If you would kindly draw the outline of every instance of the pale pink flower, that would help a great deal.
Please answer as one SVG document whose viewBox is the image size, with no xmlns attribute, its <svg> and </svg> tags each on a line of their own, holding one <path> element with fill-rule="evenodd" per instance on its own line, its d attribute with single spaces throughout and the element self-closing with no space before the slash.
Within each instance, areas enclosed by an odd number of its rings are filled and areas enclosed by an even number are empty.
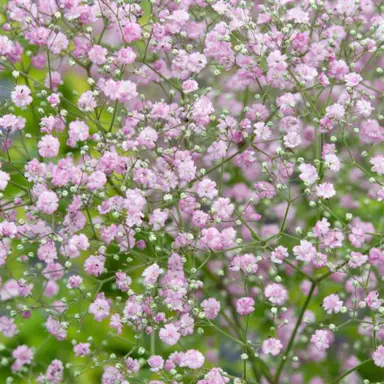
<svg viewBox="0 0 384 384">
<path fill-rule="evenodd" d="M 315 346 L 318 350 L 323 351 L 324 351 L 329 348 L 331 343 L 332 343 L 332 334 L 327 330 L 316 330 L 314 334 L 312 335 L 310 340 Z"/>
<path fill-rule="evenodd" d="M 39 211 L 41 211 L 46 214 L 50 214 L 54 213 L 57 209 L 59 205 L 59 200 L 55 192 L 49 191 L 45 191 L 39 195 L 36 207 Z"/>
<path fill-rule="evenodd" d="M 88 343 L 79 343 L 74 346 L 74 352 L 76 356 L 80 356 L 83 357 L 89 355 L 91 351 L 90 350 L 90 344 Z"/>
<path fill-rule="evenodd" d="M 42 137 L 38 144 L 39 152 L 39 153 L 42 157 L 47 158 L 55 157 L 58 155 L 59 151 L 60 144 L 59 140 L 51 135 L 47 135 Z"/>
<path fill-rule="evenodd" d="M 270 337 L 263 342 L 262 346 L 262 350 L 264 354 L 270 354 L 273 356 L 277 356 L 281 351 L 283 347 L 283 346 L 279 339 L 275 339 L 277 338 Z"/>
<path fill-rule="evenodd" d="M 205 359 L 204 355 L 200 352 L 196 350 L 191 349 L 181 354 L 180 368 L 181 367 L 186 367 L 192 369 L 198 369 L 202 367 L 204 365 Z"/>
<path fill-rule="evenodd" d="M 380 345 L 372 355 L 372 358 L 375 365 L 382 368 L 384 367 L 384 346 Z"/>
<path fill-rule="evenodd" d="M 18 107 L 23 107 L 27 106 L 32 103 L 33 99 L 31 95 L 31 91 L 27 86 L 23 85 L 19 85 L 17 86 L 16 86 L 14 91 L 11 93 L 11 97 L 14 104 Z"/>
<path fill-rule="evenodd" d="M 339 313 L 343 305 L 343 302 L 337 294 L 332 294 L 324 298 L 323 303 L 323 307 L 325 311 L 329 314 L 334 313 Z"/>
<path fill-rule="evenodd" d="M 155 263 L 145 269 L 143 273 L 142 272 L 142 277 L 144 277 L 144 284 L 147 285 L 154 285 L 157 281 L 159 277 L 164 271 L 160 268 L 158 264 Z"/>
<path fill-rule="evenodd" d="M 201 303 L 201 307 L 203 308 L 205 316 L 207 319 L 212 320 L 216 318 L 221 308 L 220 302 L 213 298 L 210 298 L 205 300 Z"/>
<path fill-rule="evenodd" d="M 316 186 L 316 193 L 317 197 L 325 199 L 328 199 L 336 195 L 336 192 L 332 183 L 326 182 Z"/>
<path fill-rule="evenodd" d="M 273 304 L 278 305 L 283 305 L 286 300 L 288 296 L 287 292 L 283 285 L 275 283 L 273 283 L 267 285 L 264 290 L 264 294 L 269 301 Z"/>
<path fill-rule="evenodd" d="M 160 329 L 159 334 L 160 339 L 166 344 L 171 345 L 171 346 L 176 344 L 179 340 L 181 336 L 176 327 L 172 324 L 167 324 L 162 328 Z"/>
<path fill-rule="evenodd" d="M 253 298 L 249 297 L 244 297 L 239 299 L 238 299 L 236 303 L 236 312 L 243 316 L 246 315 L 247 315 L 255 311 L 254 304 L 255 306 L 255 302 Z"/>
</svg>

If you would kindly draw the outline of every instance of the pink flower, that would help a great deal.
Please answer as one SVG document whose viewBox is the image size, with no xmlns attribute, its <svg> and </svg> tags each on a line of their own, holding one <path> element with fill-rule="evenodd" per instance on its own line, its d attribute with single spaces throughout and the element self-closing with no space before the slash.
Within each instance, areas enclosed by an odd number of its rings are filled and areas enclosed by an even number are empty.
<svg viewBox="0 0 384 384">
<path fill-rule="evenodd" d="M 237 271 L 241 271 L 246 274 L 252 274 L 256 273 L 258 269 L 257 260 L 255 256 L 251 254 L 243 254 L 245 255 L 236 256 L 232 261 L 230 266 L 230 270 Z"/>
<path fill-rule="evenodd" d="M 383 265 L 384 263 L 384 251 L 378 248 L 374 248 L 376 247 L 372 248 L 371 248 L 369 252 L 369 260 L 372 264 L 373 265 Z"/>
<path fill-rule="evenodd" d="M 18 333 L 18 330 L 13 318 L 9 318 L 6 316 L 1 316 L 0 319 L 0 331 L 4 336 L 8 338 L 12 337 Z"/>
<path fill-rule="evenodd" d="M 11 97 L 14 104 L 18 107 L 23 107 L 27 106 L 32 103 L 33 99 L 31 95 L 31 91 L 27 86 L 21 85 L 17 85 L 19 86 L 16 86 L 14 91 L 11 93 Z"/>
<path fill-rule="evenodd" d="M 312 335 L 310 340 L 315 346 L 318 350 L 323 351 L 324 351 L 329 348 L 329 347 L 332 342 L 332 334 L 327 330 L 316 330 L 316 332 Z"/>
<path fill-rule="evenodd" d="M 94 110 L 97 106 L 97 104 L 92 91 L 88 91 L 83 93 L 80 97 L 78 101 L 78 105 L 80 109 L 81 110 L 85 112 L 93 112 Z"/>
<path fill-rule="evenodd" d="M 68 138 L 67 144 L 71 147 L 75 147 L 78 141 L 84 141 L 88 139 L 89 137 L 89 128 L 83 121 L 75 120 L 69 124 L 69 140 Z"/>
<path fill-rule="evenodd" d="M 348 266 L 351 268 L 358 268 L 362 266 L 368 260 L 368 256 L 358 252 L 354 252 L 352 251 L 350 255 L 350 258 L 348 262 Z"/>
<path fill-rule="evenodd" d="M 28 339 L 36 343 L 4 350 L 16 380 L 60 384 L 84 372 L 70 363 L 83 357 L 88 367 L 102 365 L 101 384 L 126 384 L 140 380 L 150 384 L 180 384 L 191 380 L 197 384 L 228 384 L 237 374 L 218 368 L 238 364 L 252 350 L 245 350 L 233 360 L 221 353 L 222 326 L 228 336 L 252 341 L 251 348 L 265 357 L 272 381 L 318 384 L 325 380 L 310 371 L 317 363 L 325 378 L 332 377 L 331 356 L 343 373 L 360 364 L 355 355 L 345 353 L 357 338 L 361 346 L 358 357 L 365 361 L 370 353 L 384 367 L 383 349 L 370 350 L 372 335 L 382 344 L 384 329 L 380 329 L 384 302 L 381 278 L 384 274 L 381 211 L 384 198 L 384 122 L 383 111 L 384 15 L 380 0 L 275 1 L 201 0 L 165 1 L 5 0 L 0 41 L 0 66 L 5 82 L 13 85 L 1 103 L 0 132 L 0 332 L 8 347 Z M 40 322 L 53 343 L 44 344 L 44 352 L 52 358 L 32 365 L 39 338 L 28 338 L 28 330 L 37 331 Z M 135 359 L 128 343 L 126 356 L 113 338 L 133 339 Z M 338 325 L 356 311 L 347 339 Z M 71 336 L 72 357 L 54 348 Z M 251 320 L 247 336 L 237 329 L 246 316 Z M 255 379 L 263 384 L 268 375 L 263 366 Z M 289 359 L 294 355 L 309 366 L 304 368 Z M 290 355 L 284 364 L 284 348 Z M 341 321 L 330 324 L 338 315 Z"/>
<path fill-rule="evenodd" d="M 317 197 L 325 199 L 328 199 L 336 195 L 336 192 L 332 183 L 331 183 L 325 182 L 327 183 L 320 184 L 317 186 L 316 187 L 316 193 Z"/>
<path fill-rule="evenodd" d="M 326 297 L 325 297 L 322 304 L 324 309 L 328 314 L 335 313 L 339 313 L 343 305 L 343 302 L 337 294 L 332 294 Z"/>
<path fill-rule="evenodd" d="M 57 340 L 61 341 L 67 338 L 67 331 L 63 324 L 55 319 L 53 317 L 49 316 L 45 324 L 46 327 L 49 333 L 53 335 Z"/>
<path fill-rule="evenodd" d="M 226 220 L 229 219 L 234 211 L 234 205 L 230 203 L 230 199 L 228 198 L 217 198 L 212 205 L 212 209 L 214 217 L 222 220 Z"/>
<path fill-rule="evenodd" d="M 281 246 L 277 246 L 271 253 L 271 260 L 273 263 L 280 264 L 283 262 L 284 258 L 288 257 L 289 255 L 288 251 L 285 247 Z"/>
<path fill-rule="evenodd" d="M 82 284 L 83 280 L 81 276 L 75 275 L 69 277 L 67 287 L 71 289 L 73 289 L 77 288 Z"/>
<path fill-rule="evenodd" d="M 7 186 L 10 179 L 10 178 L 9 174 L 0 170 L 0 190 L 4 190 Z"/>
<path fill-rule="evenodd" d="M 57 209 L 59 204 L 59 200 L 55 192 L 49 191 L 44 191 L 38 198 L 37 204 L 36 205 L 37 209 L 45 213 L 46 214 L 50 214 L 54 213 Z"/>
<path fill-rule="evenodd" d="M 12 371 L 15 372 L 19 371 L 24 365 L 31 364 L 33 359 L 33 352 L 30 348 L 25 345 L 19 345 L 12 353 L 12 357 L 16 359 L 12 366 Z"/>
<path fill-rule="evenodd" d="M 264 291 L 265 296 L 269 299 L 270 302 L 276 305 L 283 305 L 286 300 L 288 295 L 286 290 L 281 284 L 273 283 L 267 285 Z"/>
<path fill-rule="evenodd" d="M 62 84 L 63 84 L 63 82 L 61 76 L 59 72 L 51 72 L 51 74 L 48 74 L 46 75 L 45 84 L 47 88 L 51 88 L 56 91 L 58 86 Z"/>
<path fill-rule="evenodd" d="M 384 175 L 384 155 L 378 155 L 370 159 L 370 163 L 374 166 L 371 168 L 373 172 L 376 172 L 379 176 Z"/>
<path fill-rule="evenodd" d="M 38 144 L 39 152 L 40 155 L 45 158 L 55 157 L 58 155 L 59 151 L 60 144 L 59 140 L 51 135 L 47 135 L 42 137 Z"/>
<path fill-rule="evenodd" d="M 126 64 L 124 65 L 130 64 L 134 62 L 136 58 L 136 54 L 134 52 L 131 47 L 125 47 L 127 48 L 122 48 L 118 51 L 117 55 L 116 60 L 119 64 Z"/>
<path fill-rule="evenodd" d="M 294 148 L 300 145 L 302 141 L 301 136 L 298 132 L 294 131 L 292 131 L 290 132 L 284 136 L 284 143 L 285 147 L 290 148 Z"/>
<path fill-rule="evenodd" d="M 18 117 L 12 114 L 4 114 L 0 119 L 0 127 L 11 132 L 12 133 L 21 130 L 25 128 L 26 121 L 23 117 Z"/>
<path fill-rule="evenodd" d="M 89 275 L 98 276 L 103 273 L 104 268 L 104 264 L 106 259 L 104 256 L 100 255 L 95 256 L 91 255 L 85 260 L 84 267 L 85 270 Z"/>
<path fill-rule="evenodd" d="M 358 73 L 352 72 L 350 73 L 345 75 L 344 78 L 345 83 L 346 81 L 346 86 L 350 87 L 354 87 L 358 85 L 364 79 Z"/>
<path fill-rule="evenodd" d="M 201 303 L 201 307 L 203 308 L 205 316 L 207 319 L 212 320 L 216 318 L 219 312 L 221 307 L 220 302 L 213 298 L 210 298 L 205 300 Z"/>
<path fill-rule="evenodd" d="M 156 131 L 153 128 L 149 127 L 145 127 L 140 133 L 138 137 L 138 144 L 148 149 L 154 149 L 156 144 L 155 144 L 158 139 L 158 135 Z"/>
<path fill-rule="evenodd" d="M 195 80 L 187 80 L 183 82 L 182 86 L 184 93 L 186 93 L 187 94 L 195 91 L 199 89 L 198 84 Z"/>
<path fill-rule="evenodd" d="M 171 345 L 171 346 L 176 344 L 179 340 L 181 336 L 176 327 L 172 324 L 167 324 L 164 326 L 165 327 L 160 329 L 159 334 L 160 339 L 166 344 Z"/>
<path fill-rule="evenodd" d="M 132 279 L 126 274 L 122 272 L 117 272 L 116 275 L 116 284 L 118 288 L 119 289 L 124 292 L 128 291 L 132 282 Z"/>
<path fill-rule="evenodd" d="M 110 324 L 109 324 L 111 328 L 113 328 L 116 330 L 117 334 L 121 334 L 122 333 L 123 323 L 121 318 L 119 314 L 113 314 L 112 316 L 111 314 Z"/>
<path fill-rule="evenodd" d="M 377 120 L 370 119 L 362 122 L 360 129 L 360 138 L 363 143 L 378 143 L 383 141 L 384 139 L 384 128 L 380 126 Z"/>
<path fill-rule="evenodd" d="M 365 300 L 367 304 L 372 310 L 376 310 L 380 308 L 383 302 L 383 300 L 381 299 L 379 299 L 379 293 L 376 291 L 370 291 L 368 295 Z"/>
<path fill-rule="evenodd" d="M 310 242 L 306 240 L 300 240 L 300 245 L 293 248 L 293 252 L 296 257 L 296 259 L 301 261 L 308 262 L 312 261 L 316 255 L 316 249 L 311 242 Z"/>
<path fill-rule="evenodd" d="M 95 320 L 100 322 L 104 319 L 109 316 L 110 310 L 110 306 L 109 302 L 105 299 L 104 293 L 99 293 L 96 298 L 95 301 L 90 304 L 89 309 L 88 308 L 89 313 L 93 315 Z"/>
<path fill-rule="evenodd" d="M 153 227 L 154 230 L 157 231 L 164 227 L 165 225 L 165 221 L 167 220 L 168 216 L 168 212 L 167 210 L 155 209 L 151 215 L 150 218 L 149 222 Z"/>
<path fill-rule="evenodd" d="M 256 190 L 257 195 L 262 198 L 271 199 L 276 195 L 276 191 L 273 185 L 267 182 L 263 181 L 254 184 L 254 187 Z"/>
<path fill-rule="evenodd" d="M 52 362 L 48 367 L 46 371 L 45 375 L 40 375 L 38 379 L 38 382 L 42 384 L 46 382 L 50 383 L 51 384 L 57 384 L 61 383 L 63 379 L 64 367 L 63 363 L 59 360 L 56 359 L 52 361 Z"/>
<path fill-rule="evenodd" d="M 344 77 L 349 71 L 348 67 L 344 60 L 333 60 L 329 65 L 328 75 L 333 78 L 337 80 L 341 81 L 345 78 Z"/>
<path fill-rule="evenodd" d="M 326 108 L 326 118 L 330 120 L 340 120 L 344 118 L 345 114 L 345 108 L 340 104 L 336 103 Z"/>
<path fill-rule="evenodd" d="M 88 51 L 88 56 L 90 60 L 93 64 L 100 65 L 104 64 L 107 60 L 106 57 L 108 53 L 107 49 L 99 45 L 95 45 Z"/>
<path fill-rule="evenodd" d="M 89 355 L 91 351 L 90 350 L 90 344 L 88 343 L 79 343 L 74 346 L 74 352 L 76 356 L 80 356 L 83 357 Z"/>
<path fill-rule="evenodd" d="M 146 268 L 142 274 L 144 278 L 144 284 L 147 285 L 154 285 L 157 281 L 159 277 L 164 271 L 160 268 L 158 264 L 154 264 Z"/>
<path fill-rule="evenodd" d="M 231 381 L 226 372 L 225 372 L 220 368 L 213 368 L 205 375 L 203 380 L 199 380 L 196 384 L 226 384 L 230 382 Z"/>
<path fill-rule="evenodd" d="M 123 27 L 123 37 L 124 41 L 128 43 L 132 42 L 141 38 L 141 29 L 140 25 L 135 22 L 127 22 Z"/>
<path fill-rule="evenodd" d="M 181 354 L 180 368 L 181 367 L 186 367 L 192 369 L 197 369 L 201 368 L 204 364 L 205 360 L 204 355 L 200 352 L 196 350 L 191 349 Z"/>
<path fill-rule="evenodd" d="M 128 80 L 126 81 L 122 81 L 118 82 L 117 87 L 118 85 L 117 92 L 117 99 L 122 102 L 127 102 L 135 98 L 138 94 L 136 90 L 136 84 Z"/>
<path fill-rule="evenodd" d="M 4 56 L 8 54 L 12 51 L 12 43 L 7 36 L 0 36 L 0 54 Z"/>
<path fill-rule="evenodd" d="M 152 355 L 148 360 L 148 364 L 151 368 L 152 373 L 153 372 L 157 372 L 163 369 L 164 363 L 164 359 L 159 355 Z"/>
<path fill-rule="evenodd" d="M 80 256 L 81 252 L 79 251 L 84 251 L 88 249 L 90 245 L 88 238 L 83 234 L 78 234 L 80 235 L 75 235 L 70 238 L 68 242 L 68 244 L 63 250 L 63 252 L 71 258 L 75 258 Z"/>
<path fill-rule="evenodd" d="M 383 368 L 384 366 L 384 345 L 383 347 L 382 345 L 378 347 L 374 353 L 373 351 L 372 357 L 374 364 L 379 367 Z"/>
<path fill-rule="evenodd" d="M 268 140 L 270 137 L 272 133 L 270 128 L 262 122 L 259 122 L 254 124 L 254 128 L 255 128 L 253 132 L 254 132 L 256 138 L 260 140 Z M 291 133 L 295 133 L 297 132 L 293 132 Z"/>
<path fill-rule="evenodd" d="M 374 109 L 372 106 L 371 102 L 366 100 L 358 100 L 356 103 L 356 113 L 361 116 L 364 117 L 370 117 Z"/>
<path fill-rule="evenodd" d="M 197 193 L 199 197 L 207 197 L 208 199 L 212 199 L 218 195 L 218 192 L 216 188 L 216 183 L 208 178 L 205 178 L 197 184 Z"/>
<path fill-rule="evenodd" d="M 140 369 L 140 365 L 139 361 L 134 359 L 130 357 L 129 357 L 125 360 L 125 364 L 127 369 L 128 374 L 137 373 Z"/>
<path fill-rule="evenodd" d="M 253 298 L 249 297 L 244 297 L 239 299 L 238 299 L 236 303 L 236 312 L 243 316 L 246 315 L 247 315 L 255 311 L 254 304 L 255 306 L 255 302 Z"/>
<path fill-rule="evenodd" d="M 281 351 L 283 347 L 283 346 L 279 339 L 273 338 L 272 337 L 265 340 L 262 345 L 262 350 L 264 354 L 270 354 L 273 356 L 277 356 Z"/>
<path fill-rule="evenodd" d="M 107 182 L 107 178 L 104 172 L 100 171 L 94 171 L 88 178 L 87 184 L 87 188 L 91 191 L 97 190 L 102 188 Z"/>
<path fill-rule="evenodd" d="M 301 164 L 299 167 L 300 175 L 300 179 L 309 184 L 312 184 L 316 182 L 318 178 L 318 174 L 315 167 L 313 165 L 309 164 Z"/>
</svg>

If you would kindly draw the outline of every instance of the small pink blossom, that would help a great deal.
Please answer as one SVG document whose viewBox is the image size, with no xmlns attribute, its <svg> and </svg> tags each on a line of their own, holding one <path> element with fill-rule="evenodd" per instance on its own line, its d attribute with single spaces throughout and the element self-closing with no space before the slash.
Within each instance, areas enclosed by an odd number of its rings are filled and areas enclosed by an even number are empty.
<svg viewBox="0 0 384 384">
<path fill-rule="evenodd" d="M 40 155 L 45 158 L 55 157 L 58 155 L 59 151 L 60 144 L 59 140 L 51 135 L 47 135 L 42 137 L 38 144 L 39 152 Z"/>
<path fill-rule="evenodd" d="M 332 339 L 330 331 L 326 330 L 316 330 L 314 334 L 312 335 L 310 340 L 315 346 L 318 350 L 323 351 L 324 351 L 329 348 L 331 343 L 332 343 Z"/>
<path fill-rule="evenodd" d="M 158 264 L 154 264 L 146 268 L 142 274 L 142 275 L 144 278 L 144 284 L 149 285 L 147 284 L 153 285 L 155 284 L 159 277 L 164 271 L 160 268 Z"/>
<path fill-rule="evenodd" d="M 264 354 L 270 354 L 273 356 L 277 356 L 281 351 L 283 347 L 282 343 L 277 339 L 272 337 L 265 340 L 262 345 L 262 350 Z"/>
<path fill-rule="evenodd" d="M 179 340 L 181 336 L 176 327 L 172 324 L 167 324 L 162 328 L 160 329 L 159 334 L 160 339 L 166 344 L 171 346 L 176 344 Z"/>
<path fill-rule="evenodd" d="M 273 283 L 268 285 L 267 285 L 264 291 L 265 296 L 269 299 L 270 302 L 276 305 L 283 305 L 286 300 L 288 295 L 286 289 L 280 284 Z"/>
<path fill-rule="evenodd" d="M 383 368 L 384 366 L 384 346 L 381 345 L 373 352 L 372 357 L 373 361 L 376 366 Z"/>
<path fill-rule="evenodd" d="M 50 214 L 54 213 L 57 209 L 59 204 L 59 200 L 56 194 L 56 193 L 49 191 L 44 191 L 38 198 L 37 204 L 36 205 L 37 209 L 41 211 L 46 214 Z"/>
<path fill-rule="evenodd" d="M 255 306 L 255 302 L 253 298 L 248 297 L 245 297 L 238 299 L 236 303 L 236 310 L 241 316 L 247 315 L 255 311 L 254 304 Z"/>
<path fill-rule="evenodd" d="M 323 307 L 325 311 L 329 314 L 334 313 L 339 313 L 343 305 L 343 302 L 337 294 L 332 294 L 324 298 L 323 303 Z"/>
<path fill-rule="evenodd" d="M 91 353 L 90 348 L 90 344 L 88 343 L 79 343 L 74 346 L 74 352 L 76 356 L 84 357 L 90 354 Z"/>
<path fill-rule="evenodd" d="M 220 302 L 213 298 L 210 298 L 205 300 L 201 303 L 201 307 L 203 308 L 205 316 L 207 319 L 212 320 L 216 318 L 221 308 Z"/>
<path fill-rule="evenodd" d="M 11 97 L 14 104 L 18 107 L 24 107 L 29 105 L 32 103 L 33 99 L 31 95 L 31 91 L 28 87 L 23 85 L 15 86 L 15 90 L 11 93 Z"/>
</svg>

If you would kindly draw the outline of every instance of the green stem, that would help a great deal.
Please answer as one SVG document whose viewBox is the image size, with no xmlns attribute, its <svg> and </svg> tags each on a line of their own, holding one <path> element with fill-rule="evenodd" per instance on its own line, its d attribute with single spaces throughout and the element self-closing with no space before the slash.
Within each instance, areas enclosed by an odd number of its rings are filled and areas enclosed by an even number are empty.
<svg viewBox="0 0 384 384">
<path fill-rule="evenodd" d="M 299 327 L 300 326 L 305 312 L 313 295 L 316 285 L 315 281 L 314 283 L 313 281 L 308 295 L 302 308 L 297 321 L 294 329 L 289 341 L 285 354 L 285 359 L 282 359 L 276 373 L 274 383 L 277 384 L 278 382 L 283 369 L 289 357 L 289 355 L 293 347 L 294 343 Z"/>
<path fill-rule="evenodd" d="M 335 379 L 330 382 L 329 384 L 333 384 L 337 383 L 344 378 L 355 371 L 359 369 L 364 365 L 372 360 L 373 359 L 369 358 L 356 366 L 347 371 L 343 374 L 339 376 Z"/>
</svg>

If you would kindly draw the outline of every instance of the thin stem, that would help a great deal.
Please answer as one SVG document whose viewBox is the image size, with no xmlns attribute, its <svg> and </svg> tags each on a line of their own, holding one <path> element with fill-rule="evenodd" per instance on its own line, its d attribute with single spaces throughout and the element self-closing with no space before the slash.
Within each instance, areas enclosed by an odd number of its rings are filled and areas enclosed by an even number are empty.
<svg viewBox="0 0 384 384">
<path fill-rule="evenodd" d="M 278 382 L 283 369 L 289 357 L 289 355 L 293 347 L 296 336 L 297 333 L 302 321 L 305 312 L 313 295 L 314 291 L 316 287 L 316 283 L 312 282 L 311 288 L 302 308 L 297 321 L 294 329 L 289 341 L 285 354 L 285 358 L 282 359 L 276 373 L 274 383 L 277 384 Z"/>
<path fill-rule="evenodd" d="M 335 379 L 330 382 L 329 384 L 333 384 L 337 383 L 350 374 L 359 369 L 364 365 L 372 360 L 371 358 L 368 359 L 359 364 L 347 371 L 343 374 L 339 376 Z"/>
</svg>

